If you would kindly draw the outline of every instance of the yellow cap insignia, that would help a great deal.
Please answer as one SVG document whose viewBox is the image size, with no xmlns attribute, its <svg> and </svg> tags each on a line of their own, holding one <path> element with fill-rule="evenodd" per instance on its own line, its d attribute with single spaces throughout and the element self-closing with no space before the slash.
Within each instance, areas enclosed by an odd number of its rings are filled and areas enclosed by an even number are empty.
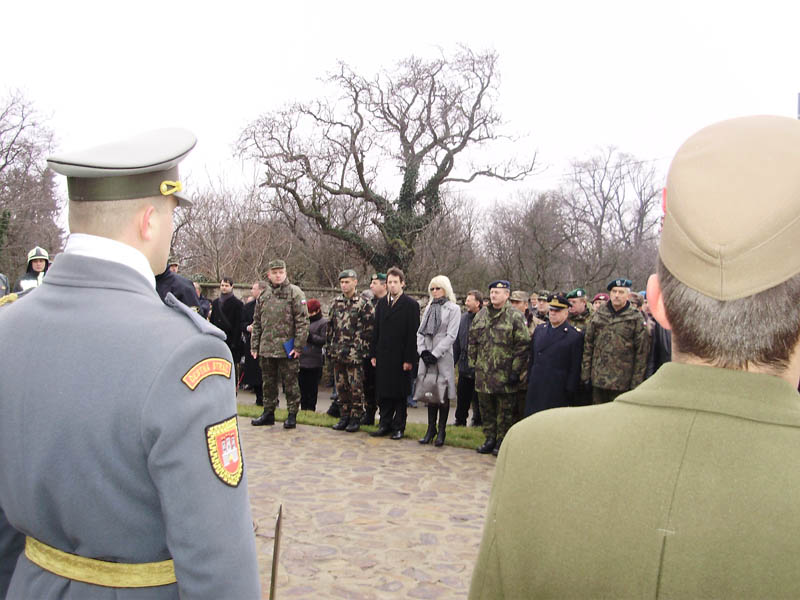
<svg viewBox="0 0 800 600">
<path fill-rule="evenodd" d="M 210 461 L 213 471 L 223 483 L 232 487 L 237 487 L 241 481 L 243 470 L 243 461 L 240 447 L 237 418 L 233 416 L 223 421 L 208 426 L 205 428 Z"/>
<path fill-rule="evenodd" d="M 185 383 L 190 390 L 194 390 L 203 379 L 212 375 L 220 375 L 230 379 L 232 364 L 228 360 L 221 358 L 208 358 L 199 362 L 189 369 L 182 379 L 183 383 Z"/>
<path fill-rule="evenodd" d="M 177 192 L 181 192 L 183 189 L 182 183 L 179 181 L 172 181 L 166 180 L 161 182 L 160 187 L 160 193 L 165 196 L 173 194 Z"/>
</svg>

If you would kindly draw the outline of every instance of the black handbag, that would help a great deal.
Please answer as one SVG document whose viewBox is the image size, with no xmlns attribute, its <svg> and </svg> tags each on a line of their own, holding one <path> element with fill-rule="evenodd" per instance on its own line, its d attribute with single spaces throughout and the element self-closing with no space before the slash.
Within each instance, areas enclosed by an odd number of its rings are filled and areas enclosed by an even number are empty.
<svg viewBox="0 0 800 600">
<path fill-rule="evenodd" d="M 445 388 L 446 382 L 443 383 L 439 381 L 438 368 L 434 365 L 427 367 L 425 373 L 418 375 L 415 386 L 414 399 L 417 402 L 421 402 L 430 405 L 444 405 L 446 393 Z"/>
</svg>

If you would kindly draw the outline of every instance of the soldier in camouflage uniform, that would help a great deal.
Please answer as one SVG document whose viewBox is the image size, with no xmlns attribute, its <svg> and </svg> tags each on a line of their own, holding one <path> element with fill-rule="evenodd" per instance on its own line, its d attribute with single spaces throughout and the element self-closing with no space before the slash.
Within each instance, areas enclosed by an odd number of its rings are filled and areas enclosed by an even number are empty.
<svg viewBox="0 0 800 600">
<path fill-rule="evenodd" d="M 355 270 L 348 269 L 338 274 L 342 294 L 334 299 L 329 311 L 327 335 L 327 354 L 333 362 L 335 383 L 339 398 L 341 414 L 340 420 L 332 428 L 336 430 L 358 431 L 365 408 L 363 362 L 369 356 L 374 324 L 374 310 L 370 301 L 356 293 L 357 277 Z"/>
<path fill-rule="evenodd" d="M 587 296 L 586 291 L 582 288 L 576 288 L 565 295 L 570 304 L 569 312 L 568 323 L 580 332 L 585 332 L 593 313 L 587 304 Z"/>
<path fill-rule="evenodd" d="M 528 386 L 527 378 L 528 366 L 528 354 L 526 353 L 520 382 L 517 388 L 515 410 L 514 409 L 513 423 L 523 419 Z M 525 316 L 525 311 L 528 301 L 528 293 L 519 289 L 511 293 L 509 302 L 512 307 L 519 311 Z M 545 322 L 532 314 L 530 314 L 530 322 L 526 321 L 530 337 L 532 337 L 535 329 L 539 325 Z"/>
<path fill-rule="evenodd" d="M 637 387 L 644 379 L 649 351 L 649 337 L 640 312 L 632 306 L 628 300 L 630 291 L 631 281 L 626 279 L 616 279 L 608 284 L 607 288 L 610 293 L 610 300 L 595 312 L 585 332 L 581 377 L 586 390 L 591 384 L 593 405 L 613 401 L 619 394 Z"/>
<path fill-rule="evenodd" d="M 519 383 L 525 374 L 523 370 L 530 339 L 529 333 L 523 314 L 508 304 L 510 285 L 508 281 L 498 280 L 489 285 L 490 305 L 481 309 L 475 317 L 469 331 L 468 353 L 470 366 L 475 369 L 475 388 L 477 392 L 486 440 L 476 451 L 483 454 L 493 453 L 497 455 L 504 436 L 513 423 L 513 417 Z"/>
<path fill-rule="evenodd" d="M 263 377 L 263 398 L 264 410 L 261 416 L 251 421 L 251 425 L 273 425 L 278 398 L 278 381 L 282 381 L 289 413 L 283 427 L 288 429 L 295 428 L 300 396 L 298 383 L 299 363 L 298 359 L 300 351 L 307 343 L 309 320 L 305 296 L 299 287 L 290 283 L 286 277 L 286 266 L 284 260 L 274 260 L 269 263 L 268 279 L 270 283 L 257 300 L 251 334 L 251 355 L 259 360 Z"/>
</svg>

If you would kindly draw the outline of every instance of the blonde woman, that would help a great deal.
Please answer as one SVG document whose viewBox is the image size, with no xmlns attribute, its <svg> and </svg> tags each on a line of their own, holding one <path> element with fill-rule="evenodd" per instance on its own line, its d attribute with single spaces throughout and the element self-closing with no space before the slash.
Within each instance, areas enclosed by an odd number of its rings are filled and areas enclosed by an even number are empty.
<svg viewBox="0 0 800 600">
<path fill-rule="evenodd" d="M 458 333 L 461 312 L 456 301 L 449 278 L 442 275 L 438 275 L 431 280 L 429 287 L 430 300 L 424 311 L 417 334 L 417 350 L 421 360 L 418 377 L 423 378 L 429 369 L 437 369 L 440 385 L 445 391 L 445 401 L 443 405 L 428 405 L 428 428 L 426 434 L 419 442 L 423 444 L 430 443 L 436 434 L 435 446 L 443 446 L 445 439 L 445 432 L 449 411 L 450 399 L 456 398 L 455 372 L 454 368 L 453 345 Z M 437 413 L 438 415 L 438 433 L 437 430 Z"/>
</svg>

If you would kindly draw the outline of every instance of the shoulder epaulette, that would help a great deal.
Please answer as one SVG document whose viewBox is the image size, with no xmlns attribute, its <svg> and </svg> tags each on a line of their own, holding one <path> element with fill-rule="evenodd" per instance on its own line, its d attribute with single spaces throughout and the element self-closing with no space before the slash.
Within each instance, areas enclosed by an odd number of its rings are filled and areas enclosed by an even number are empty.
<svg viewBox="0 0 800 600">
<path fill-rule="evenodd" d="M 201 333 L 213 335 L 223 340 L 227 337 L 221 330 L 204 319 L 194 310 L 178 300 L 171 292 L 168 292 L 164 299 L 164 303 L 171 308 L 184 315 L 192 321 Z"/>
</svg>

